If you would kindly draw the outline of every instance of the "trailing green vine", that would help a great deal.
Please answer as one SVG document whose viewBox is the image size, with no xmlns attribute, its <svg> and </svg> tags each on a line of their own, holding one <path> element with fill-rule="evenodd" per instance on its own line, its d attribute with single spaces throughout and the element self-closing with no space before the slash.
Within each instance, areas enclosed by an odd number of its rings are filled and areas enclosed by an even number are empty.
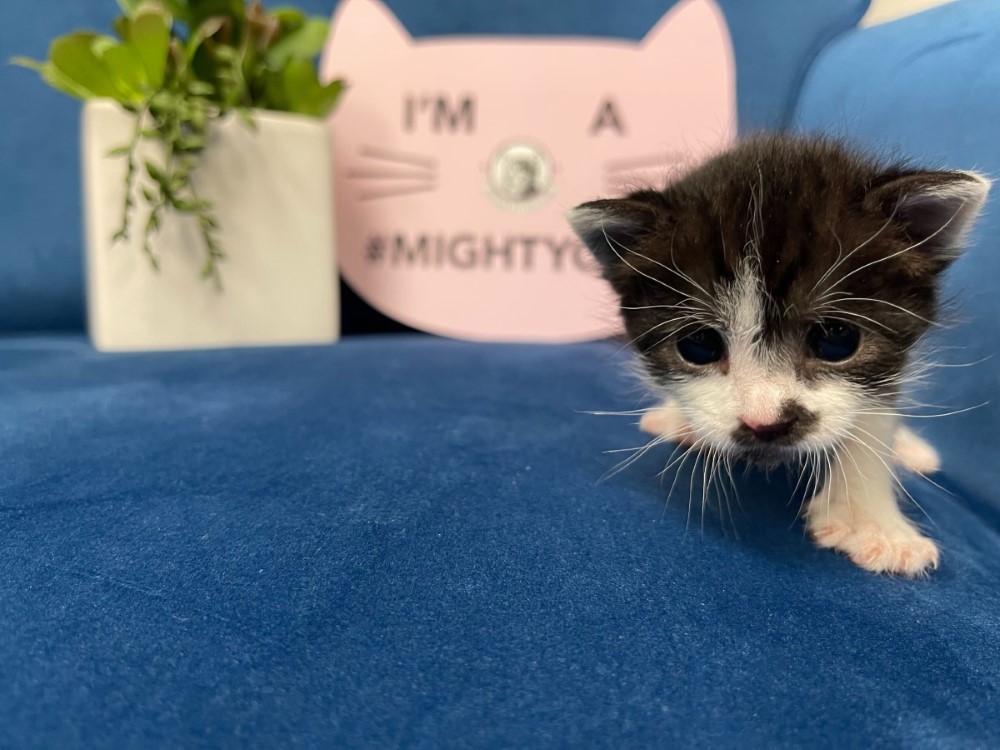
<svg viewBox="0 0 1000 750">
<path fill-rule="evenodd" d="M 196 172 L 210 141 L 213 124 L 232 114 L 254 129 L 253 110 L 266 109 L 323 117 L 333 109 L 343 89 L 342 80 L 323 85 L 317 78 L 314 61 L 325 40 L 328 26 L 323 19 L 308 18 L 299 10 L 287 7 L 268 12 L 258 0 L 117 0 L 123 12 L 114 22 L 115 37 L 79 31 L 54 40 L 45 63 L 17 57 L 12 62 L 36 70 L 51 87 L 81 99 L 111 98 L 136 118 L 131 141 L 113 150 L 108 156 L 126 159 L 125 192 L 121 224 L 113 239 L 117 242 L 130 240 L 135 229 L 138 194 L 148 211 L 142 226 L 142 248 L 154 270 L 161 266 L 153 242 L 168 213 L 189 217 L 195 222 L 206 254 L 200 275 L 222 289 L 220 265 L 226 256 L 219 239 L 220 226 L 212 202 L 197 191 Z M 138 157 L 143 142 L 159 143 L 162 160 Z"/>
</svg>

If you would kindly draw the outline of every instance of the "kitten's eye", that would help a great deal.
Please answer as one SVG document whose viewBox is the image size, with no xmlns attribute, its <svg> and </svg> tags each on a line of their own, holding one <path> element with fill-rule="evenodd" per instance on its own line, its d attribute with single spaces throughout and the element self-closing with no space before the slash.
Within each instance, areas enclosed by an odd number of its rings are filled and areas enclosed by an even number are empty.
<svg viewBox="0 0 1000 750">
<path fill-rule="evenodd" d="M 725 355 L 725 344 L 720 333 L 712 328 L 702 328 L 682 338 L 677 341 L 677 349 L 683 359 L 692 364 L 699 365 L 706 365 L 720 360 Z"/>
<path fill-rule="evenodd" d="M 812 325 L 807 334 L 807 344 L 811 353 L 818 359 L 830 362 L 839 362 L 850 358 L 857 350 L 860 340 L 860 333 L 857 328 L 837 320 L 826 320 Z"/>
</svg>

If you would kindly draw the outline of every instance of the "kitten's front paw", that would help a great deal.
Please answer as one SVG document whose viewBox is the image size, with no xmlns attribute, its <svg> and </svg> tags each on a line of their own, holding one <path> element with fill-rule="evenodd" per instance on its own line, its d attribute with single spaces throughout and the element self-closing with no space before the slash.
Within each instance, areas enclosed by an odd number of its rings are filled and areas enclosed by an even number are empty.
<svg viewBox="0 0 1000 750">
<path fill-rule="evenodd" d="M 655 436 L 665 436 L 672 441 L 684 446 L 690 446 L 694 441 L 693 431 L 683 415 L 677 402 L 671 399 L 659 407 L 646 412 L 642 417 L 639 424 L 642 431 Z"/>
<path fill-rule="evenodd" d="M 899 464 L 911 471 L 925 475 L 937 472 L 940 468 L 940 459 L 938 453 L 931 445 L 907 428 L 900 426 L 895 433 L 893 451 Z"/>
<path fill-rule="evenodd" d="M 911 577 L 922 576 L 939 566 L 939 550 L 933 541 L 921 535 L 911 527 L 903 525 L 885 528 L 869 521 L 853 526 L 841 520 L 832 519 L 828 521 L 810 524 L 809 530 L 816 544 L 822 547 L 834 549 L 847 555 L 854 563 L 867 570 L 878 573 L 886 573 Z"/>
</svg>

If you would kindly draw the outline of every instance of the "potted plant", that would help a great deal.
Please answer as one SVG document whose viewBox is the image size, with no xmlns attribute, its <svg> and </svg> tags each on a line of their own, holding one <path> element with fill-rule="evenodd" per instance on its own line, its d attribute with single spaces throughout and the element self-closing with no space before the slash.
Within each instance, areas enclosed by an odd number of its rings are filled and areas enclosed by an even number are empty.
<svg viewBox="0 0 1000 750">
<path fill-rule="evenodd" d="M 333 341 L 339 329 L 333 242 L 330 149 L 325 119 L 344 89 L 341 80 L 324 85 L 317 79 L 315 60 L 327 37 L 327 22 L 287 7 L 268 12 L 260 3 L 241 0 L 118 0 L 122 13 L 114 22 L 114 37 L 81 30 L 54 40 L 44 63 L 17 57 L 14 62 L 34 69 L 55 89 L 85 101 L 82 129 L 86 238 L 88 325 L 94 345 L 101 350 L 166 349 Z"/>
</svg>

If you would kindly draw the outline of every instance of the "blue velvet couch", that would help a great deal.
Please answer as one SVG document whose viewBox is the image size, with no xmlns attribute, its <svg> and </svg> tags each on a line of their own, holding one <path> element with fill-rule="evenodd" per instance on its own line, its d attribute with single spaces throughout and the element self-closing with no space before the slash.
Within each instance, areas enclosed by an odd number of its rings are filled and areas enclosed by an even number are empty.
<svg viewBox="0 0 1000 750">
<path fill-rule="evenodd" d="M 1 747 L 680 747 L 1000 747 L 1000 500 L 998 362 L 988 358 L 1000 341 L 1000 196 L 993 196 L 972 246 L 947 279 L 964 321 L 940 336 L 943 366 L 922 396 L 933 404 L 984 407 L 918 425 L 942 449 L 944 469 L 935 482 L 906 479 L 944 553 L 942 568 L 927 581 L 873 576 L 810 544 L 795 519 L 798 502 L 786 477 L 738 476 L 741 505 L 728 514 L 688 512 L 688 475 L 670 505 L 657 475 L 668 453 L 651 453 L 604 483 L 598 481 L 621 456 L 604 452 L 640 444 L 633 419 L 588 415 L 637 405 L 617 344 L 490 346 L 415 336 L 352 336 L 332 347 L 111 356 L 94 353 L 83 333 L 75 105 L 45 90 L 21 70 L 0 69 L 0 712 Z M 863 0 L 722 2 L 734 30 L 743 125 L 835 132 L 953 167 L 1000 175 L 1000 3 L 965 0 L 879 27 L 856 31 Z M 639 38 L 669 1 L 515 3 L 390 1 L 412 33 L 598 33 Z M 109 0 L 41 0 L 5 9 L 0 54 L 43 54 L 46 39 L 73 26 L 103 26 L 112 14 Z M 328 13 L 332 1 L 304 5 Z"/>
</svg>

